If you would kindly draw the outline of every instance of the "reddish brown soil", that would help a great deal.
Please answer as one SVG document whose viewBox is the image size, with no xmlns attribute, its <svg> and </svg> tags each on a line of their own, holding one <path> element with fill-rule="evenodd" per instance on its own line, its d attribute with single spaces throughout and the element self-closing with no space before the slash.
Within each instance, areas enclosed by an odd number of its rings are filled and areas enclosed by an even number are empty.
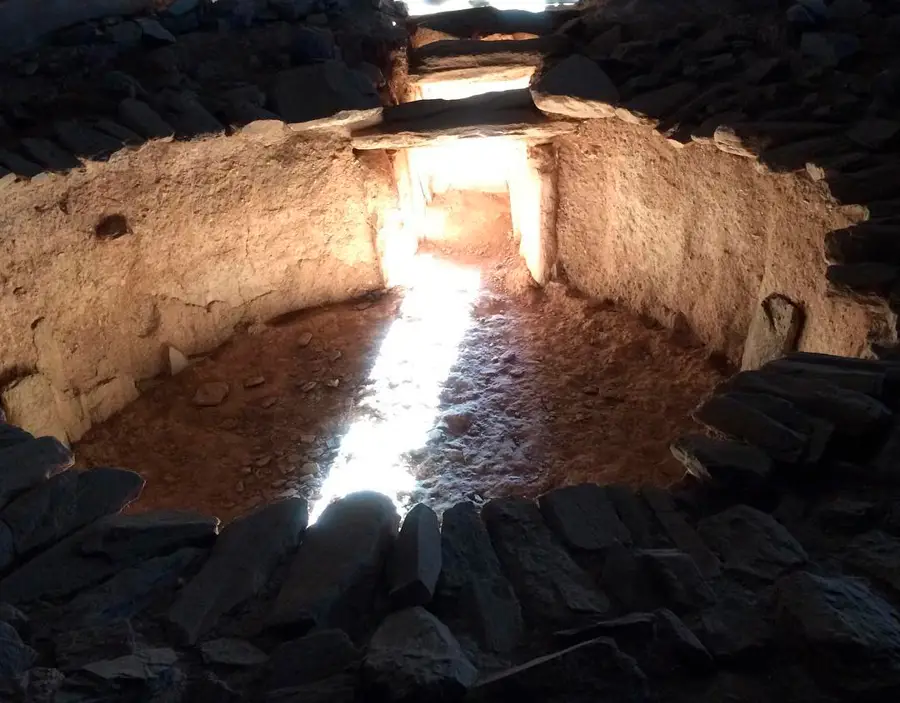
<svg viewBox="0 0 900 703">
<path fill-rule="evenodd" d="M 440 510 L 456 502 L 512 494 L 533 496 L 553 486 L 584 481 L 668 484 L 683 472 L 670 455 L 667 442 L 693 424 L 688 414 L 722 377 L 704 350 L 611 305 L 588 302 L 555 283 L 542 290 L 526 287 L 517 257 L 495 257 L 480 262 L 483 286 L 472 309 L 472 321 L 442 392 L 434 430 L 403 461 L 419 485 L 405 500 L 423 500 Z M 373 392 L 366 382 L 384 336 L 400 310 L 404 294 L 397 291 L 374 301 L 313 309 L 239 338 L 176 376 L 165 379 L 111 421 L 94 428 L 76 448 L 81 465 L 120 465 L 142 472 L 149 483 L 133 511 L 164 508 L 195 509 L 229 519 L 262 502 L 290 493 L 318 498 L 322 481 L 351 422 L 362 414 L 357 404 Z M 227 381 L 231 392 L 219 407 L 196 407 L 191 400 L 198 386 L 211 381 Z M 472 251 L 456 258 L 472 266 Z"/>
</svg>

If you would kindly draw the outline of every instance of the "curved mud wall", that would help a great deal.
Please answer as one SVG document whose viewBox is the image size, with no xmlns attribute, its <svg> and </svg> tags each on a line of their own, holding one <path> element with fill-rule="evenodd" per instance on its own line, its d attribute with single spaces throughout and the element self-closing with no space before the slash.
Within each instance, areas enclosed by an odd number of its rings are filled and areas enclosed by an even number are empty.
<svg viewBox="0 0 900 703">
<path fill-rule="evenodd" d="M 671 327 L 680 313 L 704 343 L 739 363 L 750 321 L 761 301 L 770 293 L 780 293 L 803 307 L 806 321 L 798 346 L 803 350 L 855 356 L 863 354 L 871 325 L 870 312 L 848 298 L 828 296 L 823 245 L 825 233 L 850 223 L 849 213 L 833 203 L 823 188 L 796 176 L 773 174 L 752 160 L 723 153 L 706 144 L 692 143 L 679 150 L 653 131 L 612 120 L 595 120 L 583 123 L 576 134 L 558 140 L 559 204 L 557 223 L 560 262 L 571 284 L 590 295 L 615 299 Z"/>
<path fill-rule="evenodd" d="M 188 355 L 202 353 L 224 342 L 238 328 L 293 310 L 352 297 L 382 286 L 361 169 L 346 141 L 306 138 L 288 133 L 253 137 L 246 134 L 189 142 L 151 142 L 138 150 L 118 152 L 109 163 L 90 163 L 78 171 L 6 187 L 0 207 L 0 382 L 4 385 L 3 404 L 11 420 L 31 430 L 73 440 L 136 397 L 140 382 L 166 370 L 168 344 Z M 96 223 L 111 215 L 123 217 L 128 229 L 122 236 L 98 237 Z"/>
</svg>

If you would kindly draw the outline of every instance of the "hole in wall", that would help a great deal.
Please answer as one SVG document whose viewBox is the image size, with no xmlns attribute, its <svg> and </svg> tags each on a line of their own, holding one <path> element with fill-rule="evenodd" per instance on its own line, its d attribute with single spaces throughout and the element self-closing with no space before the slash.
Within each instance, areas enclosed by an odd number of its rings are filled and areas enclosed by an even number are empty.
<svg viewBox="0 0 900 703">
<path fill-rule="evenodd" d="M 125 216 L 120 214 L 111 214 L 103 217 L 98 221 L 94 228 L 95 236 L 100 239 L 109 240 L 116 239 L 130 232 L 127 220 Z"/>
</svg>

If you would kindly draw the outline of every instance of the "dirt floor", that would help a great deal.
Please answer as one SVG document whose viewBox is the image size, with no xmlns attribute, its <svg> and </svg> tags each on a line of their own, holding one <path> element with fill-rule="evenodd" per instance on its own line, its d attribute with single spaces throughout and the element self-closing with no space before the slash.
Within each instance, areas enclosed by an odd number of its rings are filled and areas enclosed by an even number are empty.
<svg viewBox="0 0 900 703">
<path fill-rule="evenodd" d="M 554 486 L 585 481 L 668 484 L 683 473 L 668 451 L 668 441 L 693 425 L 689 413 L 723 376 L 719 366 L 686 335 L 676 335 L 613 306 L 583 299 L 557 283 L 540 290 L 532 286 L 511 242 L 500 248 L 495 238 L 483 244 L 448 247 L 447 242 L 421 247 L 409 286 L 381 297 L 306 311 L 235 339 L 207 358 L 193 360 L 189 368 L 160 382 L 118 416 L 91 431 L 75 448 L 81 466 L 118 465 L 142 472 L 149 484 L 132 510 L 195 509 L 229 519 L 277 496 L 301 494 L 321 504 L 348 489 L 380 488 L 401 502 L 424 501 L 440 511 L 457 502 L 512 494 L 534 496 Z"/>
</svg>

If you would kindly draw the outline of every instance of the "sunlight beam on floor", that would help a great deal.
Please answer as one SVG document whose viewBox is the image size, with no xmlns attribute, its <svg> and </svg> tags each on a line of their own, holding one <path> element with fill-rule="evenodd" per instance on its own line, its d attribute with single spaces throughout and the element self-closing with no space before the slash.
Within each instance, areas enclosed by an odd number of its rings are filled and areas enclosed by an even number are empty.
<svg viewBox="0 0 900 703">
<path fill-rule="evenodd" d="M 408 453 L 423 446 L 436 423 L 442 386 L 458 356 L 460 345 L 473 320 L 472 309 L 482 285 L 478 268 L 463 267 L 448 261 L 420 254 L 413 259 L 408 273 L 406 292 L 397 317 L 383 341 L 365 387 L 365 393 L 355 409 L 355 418 L 342 441 L 337 455 L 321 488 L 321 498 L 312 506 L 310 522 L 314 522 L 331 501 L 361 489 L 377 491 L 390 497 L 400 511 L 416 486 Z"/>
</svg>

